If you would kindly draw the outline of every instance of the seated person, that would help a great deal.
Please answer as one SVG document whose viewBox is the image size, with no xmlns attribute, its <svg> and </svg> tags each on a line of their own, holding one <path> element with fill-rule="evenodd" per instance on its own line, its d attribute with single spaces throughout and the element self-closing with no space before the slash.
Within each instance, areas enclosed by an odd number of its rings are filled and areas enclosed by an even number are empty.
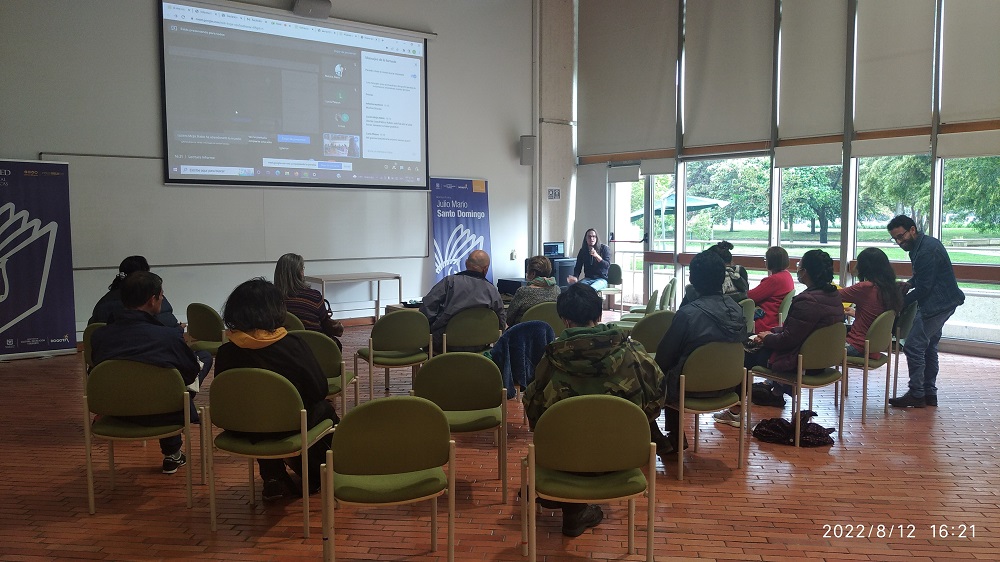
<svg viewBox="0 0 1000 562">
<path fill-rule="evenodd" d="M 88 324 L 101 322 L 106 323 L 110 322 L 115 313 L 125 310 L 120 294 L 121 285 L 127 276 L 134 272 L 139 271 L 150 272 L 150 267 L 145 257 L 138 255 L 126 257 L 121 263 L 117 274 L 108 288 L 108 292 L 101 298 L 95 306 L 92 315 L 88 321 Z M 166 327 L 179 327 L 182 332 L 185 326 L 179 323 L 173 312 L 171 304 L 164 297 L 160 311 L 156 315 L 156 319 Z"/>
<path fill-rule="evenodd" d="M 161 277 L 147 271 L 136 271 L 131 273 L 120 282 L 116 290 L 122 301 L 122 310 L 114 314 L 107 326 L 95 330 L 92 336 L 92 352 L 95 365 L 107 360 L 117 359 L 134 361 L 159 367 L 174 368 L 178 370 L 187 386 L 203 380 L 212 366 L 211 354 L 203 364 L 184 341 L 182 332 L 175 328 L 164 326 L 157 318 L 164 300 Z M 173 474 L 186 463 L 186 458 L 181 449 L 183 443 L 181 434 L 159 439 L 161 452 L 164 456 L 161 470 L 165 474 Z M 144 426 L 184 423 L 183 410 L 172 413 L 130 417 L 124 418 Z M 192 422 L 197 420 L 192 404 Z"/>
<path fill-rule="evenodd" d="M 518 289 L 511 300 L 506 312 L 508 326 L 512 326 L 520 322 L 523 314 L 532 307 L 543 302 L 555 302 L 561 291 L 555 279 L 551 277 L 552 269 L 551 261 L 546 256 L 534 256 L 528 260 L 528 269 L 526 273 L 528 284 Z"/>
<path fill-rule="evenodd" d="M 747 338 L 747 326 L 742 307 L 721 292 L 727 272 L 726 264 L 716 251 L 709 249 L 695 255 L 689 267 L 689 279 L 699 297 L 679 307 L 672 323 L 656 350 L 656 362 L 665 374 L 665 398 L 670 403 L 678 403 L 680 374 L 687 359 L 696 348 L 711 342 L 738 342 L 742 344 Z M 654 425 L 654 440 L 661 444 L 656 452 L 661 456 L 674 453 L 679 450 L 676 436 L 680 421 L 680 414 L 677 410 L 668 408 L 665 413 L 668 438 L 655 439 L 660 427 Z M 704 393 L 704 397 L 717 396 L 730 391 L 725 390 L 713 393 Z"/>
<path fill-rule="evenodd" d="M 467 308 L 487 307 L 496 312 L 499 322 L 498 330 L 503 330 L 506 325 L 503 301 L 496 287 L 485 278 L 490 265 L 490 257 L 484 250 L 473 250 L 465 261 L 466 270 L 447 276 L 432 287 L 430 291 L 423 297 L 420 311 L 428 318 L 436 352 L 441 349 L 443 333 L 452 317 Z M 467 349 L 451 346 L 451 351 L 481 351 L 481 349 Z"/>
<path fill-rule="evenodd" d="M 304 279 L 304 261 L 301 255 L 288 253 L 280 257 L 276 264 L 274 278 L 274 284 L 282 295 L 286 309 L 290 313 L 294 314 L 303 324 L 306 329 L 321 332 L 330 337 L 342 350 L 343 346 L 339 339 L 345 330 L 342 323 L 333 319 L 320 292 L 308 286 Z"/>
<path fill-rule="evenodd" d="M 747 270 L 741 266 L 732 264 L 733 257 L 731 251 L 734 247 L 730 242 L 723 240 L 712 246 L 707 251 L 715 251 L 723 260 L 726 266 L 726 275 L 722 289 L 723 294 L 731 298 L 737 303 L 747 298 L 747 293 L 749 286 Z M 693 285 L 689 283 L 686 287 L 681 306 L 698 298 L 699 294 Z"/>
<path fill-rule="evenodd" d="M 894 310 L 897 314 L 902 310 L 903 296 L 896 282 L 896 277 L 886 254 L 880 248 L 868 247 L 858 254 L 855 270 L 859 282 L 838 291 L 843 302 L 853 302 L 856 306 L 845 309 L 846 314 L 855 318 L 847 334 L 847 352 L 849 356 L 860 357 L 864 356 L 864 347 L 868 329 L 877 317 L 887 310 Z M 877 358 L 879 354 L 877 350 L 872 350 L 870 358 Z"/>
<path fill-rule="evenodd" d="M 547 346 L 543 357 L 536 367 L 534 380 L 529 384 L 523 395 L 525 414 L 532 429 L 545 410 L 562 399 L 585 394 L 607 394 L 622 397 L 640 406 L 649 418 L 651 426 L 655 425 L 660 412 L 660 395 L 664 377 L 656 363 L 646 354 L 641 344 L 630 339 L 625 332 L 599 323 L 602 317 L 603 301 L 595 290 L 586 284 L 578 283 L 571 286 L 557 298 L 557 311 L 567 328 L 561 336 Z M 542 504 L 563 509 L 563 535 L 574 537 L 583 533 L 587 528 L 595 526 L 603 519 L 603 512 L 598 505 L 553 502 Z"/>
<path fill-rule="evenodd" d="M 591 228 L 586 231 L 583 242 L 578 253 L 573 275 L 567 277 L 567 283 L 572 284 L 580 282 L 590 285 L 595 289 L 599 291 L 608 287 L 608 274 L 611 262 L 611 253 L 608 246 L 599 242 L 599 238 L 595 229 Z M 580 279 L 581 271 L 584 275 L 584 279 Z"/>
<path fill-rule="evenodd" d="M 839 293 L 833 283 L 833 261 L 824 250 L 810 250 L 804 254 L 800 261 L 796 273 L 799 282 L 807 287 L 804 291 L 793 298 L 784 325 L 756 335 L 753 343 L 761 346 L 758 350 L 747 354 L 745 365 L 748 370 L 755 366 L 765 366 L 775 371 L 794 372 L 797 368 L 799 351 L 806 338 L 815 330 L 844 321 L 844 311 Z M 787 385 L 768 383 L 754 383 L 753 403 L 763 405 L 784 405 L 782 394 L 792 391 Z"/>
<path fill-rule="evenodd" d="M 270 370 L 288 379 L 298 391 L 307 412 L 307 423 L 310 428 L 327 419 L 336 423 L 340 420 L 333 407 L 327 400 L 328 382 L 310 347 L 296 335 L 288 334 L 283 326 L 286 312 L 280 291 L 271 283 L 261 278 L 247 281 L 236 287 L 224 305 L 223 319 L 227 328 L 228 342 L 219 347 L 216 357 L 218 373 L 235 368 L 261 368 Z M 264 501 L 273 501 L 283 497 L 298 496 L 301 488 L 294 483 L 286 471 L 284 459 L 258 459 L 258 468 L 264 483 L 261 496 Z M 321 478 L 320 467 L 332 440 L 329 435 L 308 449 L 310 491 L 319 491 Z M 281 438 L 287 434 L 257 434 L 261 440 Z M 301 466 L 291 465 L 295 472 L 300 474 Z"/>
<path fill-rule="evenodd" d="M 768 271 L 768 276 L 762 279 L 758 286 L 747 292 L 747 297 L 753 300 L 756 307 L 754 333 L 768 332 L 779 325 L 779 314 L 781 303 L 787 294 L 794 290 L 794 282 L 788 270 L 789 260 L 787 252 L 781 246 L 772 246 L 766 251 L 765 260 Z"/>
</svg>

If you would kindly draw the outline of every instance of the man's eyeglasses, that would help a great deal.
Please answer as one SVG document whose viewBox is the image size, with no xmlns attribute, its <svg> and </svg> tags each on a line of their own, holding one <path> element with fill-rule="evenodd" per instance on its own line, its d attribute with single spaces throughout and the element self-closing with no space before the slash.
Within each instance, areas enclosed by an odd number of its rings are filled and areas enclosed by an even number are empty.
<svg viewBox="0 0 1000 562">
<path fill-rule="evenodd" d="M 890 236 L 890 240 L 897 243 L 900 243 L 907 239 L 909 231 L 905 231 L 895 236 Z"/>
</svg>

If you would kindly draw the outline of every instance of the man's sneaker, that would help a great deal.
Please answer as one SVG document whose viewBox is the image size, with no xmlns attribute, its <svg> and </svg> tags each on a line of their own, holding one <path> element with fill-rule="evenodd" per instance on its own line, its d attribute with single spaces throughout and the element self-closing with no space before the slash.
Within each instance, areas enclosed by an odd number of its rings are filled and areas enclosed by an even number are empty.
<svg viewBox="0 0 1000 562">
<path fill-rule="evenodd" d="M 568 516 L 564 515 L 562 530 L 562 534 L 568 537 L 578 537 L 587 529 L 598 525 L 603 519 L 604 513 L 598 505 L 590 504 L 576 514 Z"/>
<path fill-rule="evenodd" d="M 265 502 L 271 502 L 285 498 L 296 498 L 301 497 L 301 490 L 290 477 L 286 474 L 284 478 L 270 479 L 264 482 L 262 490 L 262 500 Z"/>
<path fill-rule="evenodd" d="M 938 406 L 937 395 L 925 395 L 925 402 L 927 406 L 936 407 Z"/>
<path fill-rule="evenodd" d="M 174 474 L 178 469 L 186 464 L 186 457 L 182 452 L 178 452 L 171 455 L 165 456 L 162 463 L 162 474 Z"/>
<path fill-rule="evenodd" d="M 912 393 L 908 391 L 906 394 L 900 397 L 890 398 L 888 401 L 891 406 L 903 408 L 903 407 L 922 408 L 926 406 L 926 401 L 924 397 L 914 397 Z M 934 401 L 936 406 L 936 396 Z"/>
<path fill-rule="evenodd" d="M 741 416 L 737 414 L 733 414 L 728 408 L 712 415 L 716 423 L 726 424 L 737 428 L 741 427 Z"/>
</svg>

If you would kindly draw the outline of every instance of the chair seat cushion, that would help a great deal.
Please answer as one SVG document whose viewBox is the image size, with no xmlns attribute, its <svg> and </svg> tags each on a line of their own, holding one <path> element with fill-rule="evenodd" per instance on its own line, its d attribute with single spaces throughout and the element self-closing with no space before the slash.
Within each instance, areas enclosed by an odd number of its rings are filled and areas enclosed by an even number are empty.
<svg viewBox="0 0 1000 562">
<path fill-rule="evenodd" d="M 346 383 L 342 383 L 343 376 L 327 378 L 328 384 L 328 396 L 340 393 L 346 385 L 351 383 L 355 378 L 354 372 L 345 371 L 346 379 Z"/>
<path fill-rule="evenodd" d="M 102 416 L 92 423 L 91 431 L 94 435 L 111 438 L 130 439 L 138 439 L 157 438 L 179 433 L 184 430 L 184 424 L 169 424 L 153 426 L 141 425 L 134 422 L 111 416 Z"/>
<path fill-rule="evenodd" d="M 645 312 L 640 313 L 635 311 L 621 315 L 617 322 L 636 322 L 640 320 L 646 316 Z"/>
<path fill-rule="evenodd" d="M 448 411 L 444 412 L 449 423 L 450 430 L 457 433 L 479 431 L 494 428 L 500 425 L 502 418 L 501 407 L 478 410 Z"/>
<path fill-rule="evenodd" d="M 334 472 L 335 497 L 346 502 L 371 504 L 404 502 L 434 495 L 448 488 L 448 478 L 443 468 L 436 467 L 429 469 L 405 473 L 382 475 L 347 475 Z"/>
<path fill-rule="evenodd" d="M 868 363 L 870 369 L 877 369 L 885 365 L 889 358 L 884 354 L 879 354 L 878 359 L 869 359 Z M 864 357 L 858 357 L 848 356 L 847 361 L 850 366 L 859 367 L 863 368 L 865 359 Z"/>
<path fill-rule="evenodd" d="M 705 412 L 714 412 L 733 405 L 739 403 L 740 397 L 738 393 L 734 392 L 731 392 L 715 397 L 699 397 L 685 396 L 685 409 L 690 411 Z M 675 409 L 677 404 L 673 404 Z"/>
<path fill-rule="evenodd" d="M 357 351 L 357 355 L 364 359 L 366 362 L 373 363 L 380 366 L 405 366 L 417 364 L 424 362 L 428 360 L 428 356 L 426 352 L 420 350 L 408 351 L 380 351 L 376 350 L 374 354 L 374 362 L 371 358 L 371 351 L 367 348 L 362 348 Z"/>
<path fill-rule="evenodd" d="M 209 351 L 214 357 L 219 347 L 224 343 L 219 341 L 205 341 L 195 341 L 189 344 L 189 347 L 194 351 Z"/>
<path fill-rule="evenodd" d="M 833 383 L 843 377 L 839 370 L 832 368 L 826 368 L 817 374 L 803 375 L 802 380 L 803 387 L 816 387 L 825 386 Z M 762 367 L 753 367 L 752 372 L 769 378 L 792 384 L 796 384 L 796 374 L 794 373 L 772 371 L 772 370 Z"/>
<path fill-rule="evenodd" d="M 215 446 L 224 451 L 234 454 L 255 457 L 275 457 L 292 456 L 300 453 L 302 448 L 301 438 L 299 432 L 278 434 L 273 438 L 262 438 L 260 434 L 249 434 L 241 432 L 224 431 L 215 438 Z M 307 431 L 307 439 L 311 444 L 322 434 L 334 426 L 332 420 L 324 420 Z"/>
<path fill-rule="evenodd" d="M 536 466 L 536 492 L 544 495 L 571 500 L 583 500 L 597 502 L 601 500 L 630 496 L 643 492 L 647 486 L 647 481 L 642 471 L 638 468 L 604 474 L 588 475 L 558 471 Z"/>
</svg>

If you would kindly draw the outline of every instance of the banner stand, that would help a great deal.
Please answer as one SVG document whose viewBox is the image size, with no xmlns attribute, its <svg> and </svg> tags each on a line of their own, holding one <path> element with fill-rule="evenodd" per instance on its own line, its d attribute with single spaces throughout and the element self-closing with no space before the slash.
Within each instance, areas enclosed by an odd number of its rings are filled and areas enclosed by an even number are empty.
<svg viewBox="0 0 1000 562">
<path fill-rule="evenodd" d="M 435 274 L 435 283 L 449 275 L 457 273 L 465 269 L 465 260 L 471 252 L 478 249 L 484 250 L 492 256 L 491 246 L 487 180 L 482 180 L 431 178 L 431 217 Z M 492 267 L 487 273 L 486 279 L 493 284 Z"/>
</svg>

